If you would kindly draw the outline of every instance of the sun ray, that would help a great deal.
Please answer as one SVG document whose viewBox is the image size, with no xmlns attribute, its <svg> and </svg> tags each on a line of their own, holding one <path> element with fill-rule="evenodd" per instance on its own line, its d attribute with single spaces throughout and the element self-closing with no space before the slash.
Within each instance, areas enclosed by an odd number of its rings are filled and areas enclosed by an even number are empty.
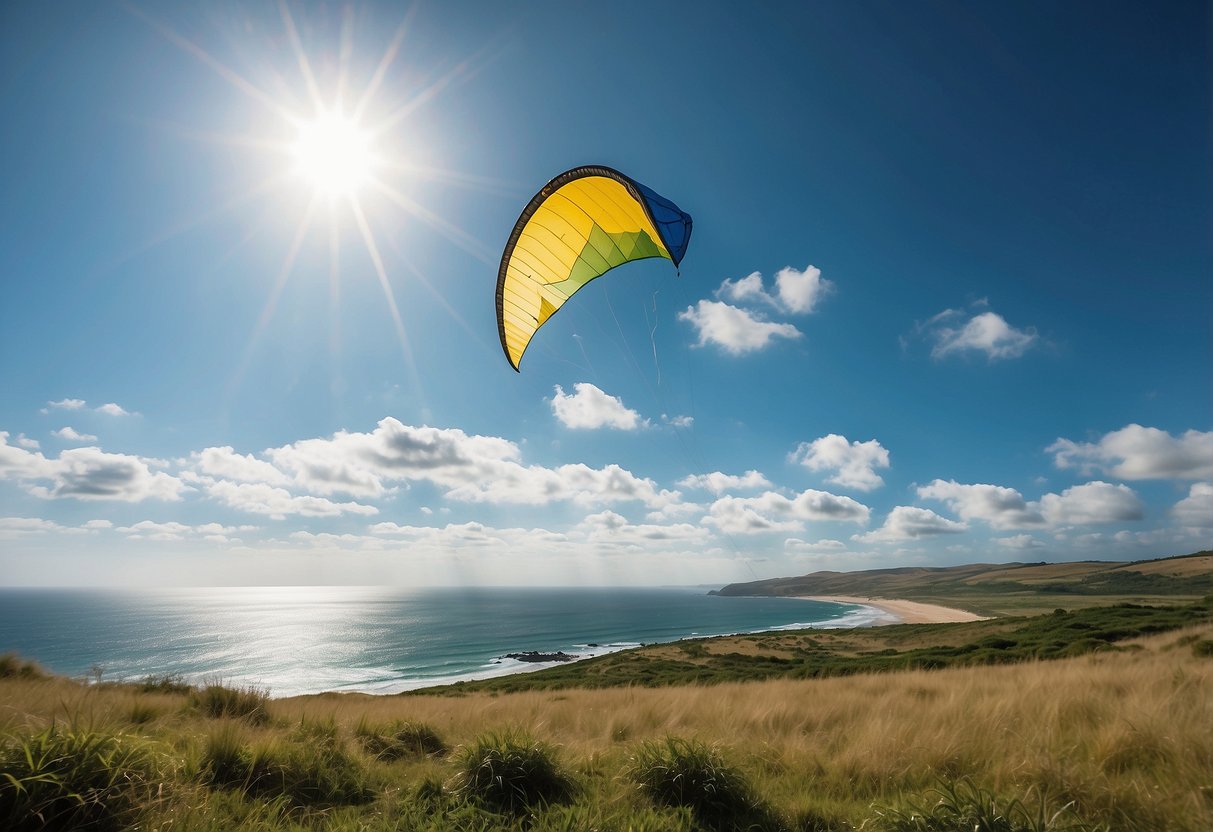
<svg viewBox="0 0 1213 832">
<path fill-rule="evenodd" d="M 353 117 L 356 121 L 361 119 L 383 80 L 387 70 L 394 61 L 405 36 L 409 25 L 419 5 L 415 2 L 407 11 L 393 38 L 380 61 L 371 79 L 359 100 L 353 111 Z"/>
<path fill-rule="evenodd" d="M 339 268 L 340 258 L 340 241 L 339 226 L 336 214 L 336 200 L 330 199 L 327 203 L 329 232 L 329 296 L 330 318 L 329 349 L 331 361 L 331 372 L 330 387 L 335 390 L 341 385 L 340 369 L 341 345 L 341 318 L 340 311 L 341 299 L 340 272 Z"/>
<path fill-rule="evenodd" d="M 491 195 L 524 199 L 532 189 L 521 183 L 481 176 L 400 160 L 384 159 L 379 164 L 383 169 L 401 173 L 439 183 L 467 188 Z"/>
<path fill-rule="evenodd" d="M 398 107 L 383 121 L 378 124 L 375 133 L 382 133 L 394 127 L 417 109 L 430 101 L 446 88 L 457 81 L 469 80 L 477 75 L 493 60 L 504 51 L 502 45 L 492 50 L 487 44 L 468 58 L 458 63 L 447 72 Z"/>
<path fill-rule="evenodd" d="M 229 394 L 237 389 L 251 361 L 254 348 L 263 334 L 273 316 L 279 299 L 293 269 L 295 261 L 311 224 L 313 214 L 320 199 L 318 194 L 312 197 L 296 230 L 295 235 L 269 295 L 243 353 L 240 363 L 228 385 Z"/>
<path fill-rule="evenodd" d="M 420 377 L 400 313 L 377 246 L 361 206 L 356 197 L 349 197 L 350 205 L 370 256 L 390 311 L 410 376 L 418 392 L 422 390 Z"/>
<path fill-rule="evenodd" d="M 292 16 L 284 0 L 278 0 L 279 11 L 290 42 L 296 57 L 315 111 L 320 111 L 322 107 L 322 97 L 301 42 Z"/>
<path fill-rule="evenodd" d="M 144 21 L 175 45 L 204 63 L 231 84 L 289 123 L 294 123 L 298 120 L 289 110 L 278 103 L 272 97 L 212 56 L 203 49 L 132 5 L 126 4 L 127 10 Z"/>
<path fill-rule="evenodd" d="M 342 25 L 339 37 L 338 70 L 335 98 L 335 104 L 338 109 L 344 109 L 346 91 L 349 78 L 351 60 L 353 55 L 353 32 L 354 10 L 352 5 L 347 5 L 343 11 Z"/>
<path fill-rule="evenodd" d="M 368 184 L 381 192 L 397 205 L 442 233 L 451 241 L 480 261 L 492 266 L 496 266 L 496 261 L 485 244 L 453 224 L 435 214 L 380 180 L 372 178 Z"/>
</svg>

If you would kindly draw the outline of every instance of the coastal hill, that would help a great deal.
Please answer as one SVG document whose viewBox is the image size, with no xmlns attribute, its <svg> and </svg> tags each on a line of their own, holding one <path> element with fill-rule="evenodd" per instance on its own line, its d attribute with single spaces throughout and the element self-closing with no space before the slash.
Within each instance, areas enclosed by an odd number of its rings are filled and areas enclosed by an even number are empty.
<svg viewBox="0 0 1213 832">
<path fill-rule="evenodd" d="M 947 601 L 958 606 L 996 611 L 1001 607 L 1039 606 L 1064 596 L 1072 602 L 1056 606 L 1084 606 L 1083 598 L 1105 601 L 1110 596 L 1143 599 L 1167 596 L 1193 598 L 1213 593 L 1213 551 L 1207 550 L 1187 555 L 1129 562 L 1092 561 L 1045 563 L 972 564 L 948 567 L 906 567 L 846 572 L 822 571 L 804 575 L 730 584 L 715 593 L 724 596 L 855 596 Z"/>
</svg>

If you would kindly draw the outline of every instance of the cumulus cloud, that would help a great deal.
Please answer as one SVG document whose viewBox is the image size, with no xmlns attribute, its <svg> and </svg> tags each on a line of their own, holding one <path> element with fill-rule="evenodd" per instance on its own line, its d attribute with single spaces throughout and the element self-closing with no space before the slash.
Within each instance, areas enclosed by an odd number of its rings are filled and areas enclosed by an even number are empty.
<svg viewBox="0 0 1213 832">
<path fill-rule="evenodd" d="M 1095 524 L 1141 520 L 1144 516 L 1143 506 L 1136 494 L 1125 485 L 1096 481 L 1068 488 L 1060 494 L 1046 494 L 1040 499 L 1040 511 L 1051 526 Z"/>
<path fill-rule="evenodd" d="M 0 540 L 10 540 L 33 535 L 66 531 L 66 528 L 55 522 L 39 518 L 15 517 L 0 517 Z"/>
<path fill-rule="evenodd" d="M 110 402 L 99 406 L 95 410 L 97 412 L 113 416 L 123 416 L 132 415 L 131 412 L 126 410 L 116 403 Z"/>
<path fill-rule="evenodd" d="M 163 467 L 163 462 L 129 455 L 106 453 L 95 447 L 75 448 L 62 451 L 57 459 L 50 459 L 41 454 L 7 444 L 8 433 L 0 430 L 0 478 L 19 481 L 32 495 L 48 499 L 67 497 L 83 500 L 112 500 L 136 502 L 146 499 L 178 500 L 187 487 L 181 480 L 161 471 L 153 471 L 151 467 Z"/>
<path fill-rule="evenodd" d="M 936 315 L 924 324 L 918 325 L 917 330 L 933 341 L 932 356 L 938 359 L 956 353 L 974 352 L 983 354 L 990 360 L 1016 358 L 1021 356 L 1040 340 L 1034 328 L 1018 329 L 1011 325 L 1000 315 L 992 311 L 980 312 L 969 317 L 969 313 L 961 310 L 948 309 Z"/>
<path fill-rule="evenodd" d="M 832 282 L 821 277 L 821 270 L 809 264 L 802 272 L 789 266 L 779 270 L 776 274 L 775 279 L 777 293 L 781 306 L 790 313 L 799 314 L 811 313 L 821 298 L 830 292 L 833 287 Z"/>
<path fill-rule="evenodd" d="M 698 346 L 717 345 L 732 355 L 740 355 L 765 348 L 775 338 L 797 339 L 802 335 L 798 329 L 790 324 L 766 321 L 759 315 L 726 303 L 704 299 L 678 314 L 678 319 L 689 322 L 698 331 Z"/>
<path fill-rule="evenodd" d="M 1045 544 L 1033 536 L 1026 534 L 1021 534 L 1003 538 L 996 538 L 992 541 L 1002 547 L 1018 551 L 1026 551 L 1044 548 Z"/>
<path fill-rule="evenodd" d="M 683 487 L 706 490 L 714 494 L 719 494 L 726 491 L 765 488 L 772 488 L 772 483 L 762 474 L 756 470 L 750 470 L 741 475 L 729 475 L 718 471 L 706 474 L 692 475 L 686 477 L 677 484 Z"/>
<path fill-rule="evenodd" d="M 290 483 L 290 477 L 270 463 L 260 460 L 250 454 L 240 455 L 230 445 L 221 447 L 210 447 L 192 454 L 189 461 L 197 471 L 215 478 L 232 480 L 240 482 L 261 482 L 273 485 L 285 485 Z"/>
<path fill-rule="evenodd" d="M 145 520 L 129 526 L 119 527 L 115 530 L 133 540 L 172 541 L 191 539 L 204 539 L 211 542 L 233 542 L 232 534 L 255 530 L 256 526 L 225 526 L 218 523 L 207 523 L 193 526 L 174 521 L 166 522 L 157 522 Z"/>
<path fill-rule="evenodd" d="M 47 407 L 51 409 L 56 409 L 77 410 L 83 408 L 86 404 L 85 400 L 70 398 L 66 398 L 58 401 L 47 401 Z M 42 412 L 46 412 L 45 408 Z"/>
<path fill-rule="evenodd" d="M 857 535 L 852 539 L 865 542 L 894 542 L 934 537 L 947 534 L 956 534 L 964 532 L 967 528 L 966 524 L 945 518 L 928 509 L 908 506 L 896 506 L 889 514 L 881 528 L 865 534 Z"/>
<path fill-rule="evenodd" d="M 863 491 L 870 491 L 884 484 L 882 479 L 874 470 L 878 468 L 885 469 L 889 467 L 889 452 L 876 440 L 848 442 L 847 437 L 836 434 L 829 434 L 810 443 L 801 443 L 789 457 L 790 461 L 797 462 L 814 471 L 835 471 L 834 475 L 828 478 L 827 482 Z"/>
<path fill-rule="evenodd" d="M 307 517 L 335 517 L 344 514 L 373 515 L 378 513 L 378 508 L 354 502 L 335 502 L 323 497 L 308 495 L 293 495 L 285 489 L 272 486 L 265 483 L 240 483 L 223 480 L 212 480 L 204 483 L 205 493 L 229 507 L 242 511 L 269 516 L 271 519 L 282 520 L 288 515 L 297 515 Z"/>
<path fill-rule="evenodd" d="M 736 303 L 760 302 L 769 304 L 773 306 L 776 304 L 775 298 L 766 291 L 763 284 L 763 278 L 760 272 L 755 271 L 745 277 L 734 280 L 725 279 L 715 293 L 715 297 Z"/>
<path fill-rule="evenodd" d="M 1191 484 L 1188 496 L 1179 501 L 1172 509 L 1172 514 L 1182 526 L 1195 529 L 1213 529 L 1213 483 L 1202 482 Z"/>
<path fill-rule="evenodd" d="M 928 485 L 919 487 L 917 492 L 920 499 L 933 499 L 944 503 L 965 521 L 981 520 L 1000 530 L 1044 525 L 1045 519 L 1038 506 L 1030 505 L 1016 489 L 986 484 L 965 484 L 937 479 Z"/>
<path fill-rule="evenodd" d="M 1075 442 L 1061 437 L 1045 450 L 1053 454 L 1056 467 L 1064 469 L 1075 468 L 1085 472 L 1100 470 L 1113 477 L 1129 480 L 1162 479 L 1213 479 L 1213 432 L 1188 431 L 1177 437 L 1163 430 L 1131 424 L 1121 429 L 1109 433 L 1094 442 Z"/>
<path fill-rule="evenodd" d="M 393 418 L 386 418 L 370 433 L 339 432 L 330 438 L 305 440 L 265 452 L 276 468 L 290 475 L 295 486 L 314 494 L 346 493 L 358 497 L 382 496 L 391 482 L 428 481 L 444 489 L 448 498 L 462 501 L 542 505 L 565 500 L 585 505 L 636 500 L 656 509 L 678 499 L 678 493 L 658 489 L 653 480 L 641 478 L 615 464 L 596 469 L 579 463 L 550 468 L 523 465 L 517 444 L 498 437 L 465 434 L 462 430 L 407 426 Z"/>
<path fill-rule="evenodd" d="M 15 439 L 15 443 L 19 447 L 30 450 L 37 450 L 40 448 L 40 444 L 37 440 L 27 437 L 24 433 L 20 433 Z"/>
<path fill-rule="evenodd" d="M 665 524 L 634 524 L 615 512 L 605 511 L 600 513 L 587 515 L 577 527 L 576 532 L 584 536 L 587 542 L 632 548 L 642 548 L 658 543 L 676 542 L 701 544 L 707 542 L 709 535 L 708 530 L 700 526 L 685 523 Z"/>
<path fill-rule="evenodd" d="M 688 428 L 692 426 L 694 420 L 692 416 L 686 415 L 680 415 L 670 416 L 663 413 L 661 417 L 662 422 L 676 428 Z"/>
<path fill-rule="evenodd" d="M 823 539 L 815 541 L 807 541 L 797 538 L 788 538 L 783 545 L 786 553 L 797 555 L 836 554 L 846 551 L 847 547 L 844 542 L 832 539 Z"/>
<path fill-rule="evenodd" d="M 772 491 L 753 497 L 742 498 L 731 496 L 722 497 L 713 503 L 703 521 L 728 534 L 742 534 L 772 532 L 793 532 L 803 530 L 805 521 L 845 521 L 866 523 L 871 510 L 851 498 L 809 489 L 791 498 Z"/>
<path fill-rule="evenodd" d="M 634 430 L 648 425 L 637 412 L 626 407 L 620 398 L 609 395 L 593 384 L 583 382 L 574 384 L 574 394 L 566 394 L 560 385 L 555 385 L 555 393 L 551 401 L 552 410 L 557 419 L 566 427 L 573 429 L 586 429 L 611 428 L 619 430 Z"/>
<path fill-rule="evenodd" d="M 53 435 L 67 441 L 78 442 L 91 442 L 96 441 L 98 437 L 94 435 L 81 433 L 69 426 L 65 426 L 59 430 L 51 432 Z"/>
</svg>

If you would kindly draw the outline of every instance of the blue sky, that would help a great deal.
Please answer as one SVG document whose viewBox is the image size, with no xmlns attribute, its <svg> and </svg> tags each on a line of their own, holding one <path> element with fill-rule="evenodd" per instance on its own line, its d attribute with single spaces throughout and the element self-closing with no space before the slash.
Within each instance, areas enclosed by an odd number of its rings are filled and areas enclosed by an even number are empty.
<svg viewBox="0 0 1213 832">
<path fill-rule="evenodd" d="M 389 4 L 8 4 L 0 12 L 0 355 L 0 573 L 5 584 L 612 584 L 715 583 L 813 571 L 976 562 L 1143 558 L 1199 551 L 1213 539 L 1213 406 L 1211 386 L 1212 52 L 1209 3 L 1015 3 L 611 4 Z M 696 227 L 679 275 L 663 260 L 629 264 L 590 284 L 541 329 L 516 375 L 498 345 L 493 300 L 499 254 L 522 207 L 548 178 L 579 164 L 610 164 L 692 213 Z M 322 111 L 339 113 L 366 153 L 358 183 L 325 191 L 297 148 Z"/>
</svg>

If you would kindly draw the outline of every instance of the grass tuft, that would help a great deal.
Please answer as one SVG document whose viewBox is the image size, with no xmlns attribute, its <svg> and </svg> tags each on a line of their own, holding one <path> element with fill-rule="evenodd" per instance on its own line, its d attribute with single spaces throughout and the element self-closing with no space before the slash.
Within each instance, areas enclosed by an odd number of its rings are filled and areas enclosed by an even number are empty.
<svg viewBox="0 0 1213 832">
<path fill-rule="evenodd" d="M 228 687 L 214 681 L 209 681 L 201 687 L 190 691 L 190 704 L 205 715 L 214 718 L 232 718 L 243 719 L 253 724 L 266 724 L 269 719 L 268 707 L 269 697 L 268 691 L 254 686 L 240 687 Z"/>
<path fill-rule="evenodd" d="M 38 733 L 9 736 L 0 747 L 0 827 L 11 832 L 82 829 L 105 831 L 123 828 L 147 797 L 148 785 L 156 779 L 156 759 L 144 742 L 132 737 L 52 724 Z"/>
<path fill-rule="evenodd" d="M 644 742 L 633 756 L 629 769 L 631 777 L 645 794 L 658 805 L 688 808 L 699 825 L 716 830 L 746 829 L 761 830 L 779 830 L 787 827 L 758 795 L 741 772 L 728 764 L 716 750 L 701 742 L 668 736 L 665 740 Z"/>
<path fill-rule="evenodd" d="M 1054 810 L 1049 809 L 1043 797 L 1032 805 L 1018 798 L 1004 799 L 979 787 L 966 777 L 952 782 L 942 782 L 928 793 L 936 799 L 929 806 L 926 802 L 912 803 L 905 809 L 890 809 L 879 812 L 880 828 L 886 832 L 1012 832 L 1107 832 L 1107 826 L 1081 822 L 1072 815 L 1069 804 Z"/>
<path fill-rule="evenodd" d="M 0 655 L 0 679 L 14 678 L 23 679 L 40 679 L 47 678 L 48 674 L 35 662 L 21 659 L 17 654 L 10 652 Z"/>
<path fill-rule="evenodd" d="M 386 726 L 376 726 L 364 718 L 355 726 L 355 736 L 365 752 L 380 761 L 390 762 L 410 757 L 443 757 L 449 752 L 448 746 L 432 728 L 424 723 L 404 721 L 394 722 Z"/>
<path fill-rule="evenodd" d="M 477 737 L 472 743 L 457 749 L 454 759 L 457 772 L 452 782 L 454 792 L 460 796 L 512 814 L 520 814 L 532 808 L 569 801 L 576 791 L 575 782 L 559 764 L 551 748 L 525 734 L 516 732 L 501 734 L 490 732 Z"/>
</svg>

